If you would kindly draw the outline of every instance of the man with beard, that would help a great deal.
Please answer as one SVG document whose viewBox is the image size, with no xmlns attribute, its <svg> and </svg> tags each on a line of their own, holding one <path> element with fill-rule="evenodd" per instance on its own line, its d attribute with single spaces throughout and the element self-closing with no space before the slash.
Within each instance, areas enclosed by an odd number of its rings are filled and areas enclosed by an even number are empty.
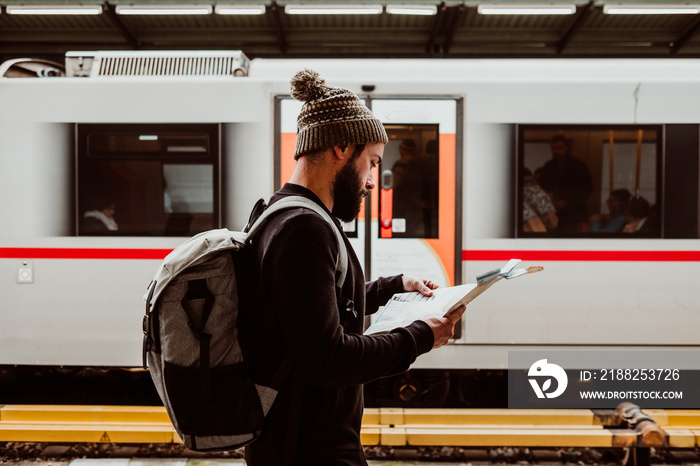
<svg viewBox="0 0 700 466">
<path fill-rule="evenodd" d="M 261 437 L 245 448 L 248 466 L 292 464 L 333 466 L 366 465 L 360 438 L 363 403 L 362 384 L 407 370 L 417 356 L 447 343 L 464 308 L 444 318 L 430 318 L 382 335 L 364 336 L 364 316 L 375 311 L 396 292 L 416 290 L 428 296 L 436 286 L 430 281 L 400 275 L 366 283 L 361 266 L 347 238 L 342 234 L 348 254 L 348 272 L 342 288 L 336 287 L 336 261 L 340 249 L 333 226 L 309 209 L 293 208 L 274 215 L 257 235 L 252 245 L 254 269 L 251 275 L 251 315 L 249 319 L 249 336 L 254 377 L 257 383 L 269 385 L 286 357 L 290 355 L 292 367 L 266 419 Z M 271 199 L 270 204 L 290 195 L 304 196 L 344 221 L 351 221 L 358 215 L 363 198 L 375 187 L 372 171 L 382 160 L 384 147 L 388 140 L 384 127 L 351 91 L 328 87 L 315 71 L 303 70 L 292 79 L 292 96 L 304 102 L 298 121 L 299 130 L 294 156 L 297 162 L 292 178 Z"/>
</svg>

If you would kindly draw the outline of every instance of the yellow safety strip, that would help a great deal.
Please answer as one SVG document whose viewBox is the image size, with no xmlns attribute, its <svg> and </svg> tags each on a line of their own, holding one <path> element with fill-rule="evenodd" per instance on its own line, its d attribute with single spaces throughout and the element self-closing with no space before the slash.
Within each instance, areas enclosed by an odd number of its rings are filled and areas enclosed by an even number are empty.
<svg viewBox="0 0 700 466">
<path fill-rule="evenodd" d="M 364 445 L 493 447 L 500 446 L 527 447 L 640 447 L 639 433 L 632 429 L 603 427 L 600 415 L 585 409 L 549 410 L 519 409 L 431 409 L 380 408 L 365 410 L 361 434 Z M 0 441 L 45 442 L 181 443 L 163 407 L 106 406 L 0 405 Z M 671 448 L 693 448 L 700 445 L 700 410 L 643 410 L 664 430 Z"/>
<path fill-rule="evenodd" d="M 670 448 L 695 448 L 700 446 L 700 410 L 685 410 L 681 409 L 675 410 L 645 410 L 642 412 L 652 418 L 665 432 L 668 436 L 668 443 Z"/>
</svg>

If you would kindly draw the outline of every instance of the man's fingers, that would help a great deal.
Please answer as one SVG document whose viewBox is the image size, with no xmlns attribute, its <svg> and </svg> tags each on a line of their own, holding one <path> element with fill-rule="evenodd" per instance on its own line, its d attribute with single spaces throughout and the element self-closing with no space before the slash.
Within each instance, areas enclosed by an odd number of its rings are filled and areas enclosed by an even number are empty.
<svg viewBox="0 0 700 466">
<path fill-rule="evenodd" d="M 431 328 L 433 332 L 434 340 L 433 348 L 437 348 L 447 344 L 454 335 L 454 328 L 456 323 L 466 310 L 466 306 L 461 306 L 445 316 L 441 318 L 432 317 L 425 320 L 425 321 Z"/>
<path fill-rule="evenodd" d="M 445 316 L 450 322 L 454 324 L 455 323 L 461 318 L 464 313 L 466 309 L 466 305 L 463 305 L 451 312 Z"/>
<path fill-rule="evenodd" d="M 402 276 L 402 282 L 404 287 L 404 291 L 417 291 L 427 296 L 432 296 L 432 291 L 440 287 L 435 283 L 428 279 L 422 279 L 414 277 L 406 276 Z"/>
<path fill-rule="evenodd" d="M 424 283 L 429 289 L 433 290 L 438 288 L 438 285 L 433 282 L 429 280 L 425 280 Z"/>
<path fill-rule="evenodd" d="M 422 280 L 424 281 L 418 281 L 417 286 L 417 290 L 422 294 L 426 296 L 432 296 L 432 289 L 434 289 L 431 282 L 426 280 Z"/>
</svg>

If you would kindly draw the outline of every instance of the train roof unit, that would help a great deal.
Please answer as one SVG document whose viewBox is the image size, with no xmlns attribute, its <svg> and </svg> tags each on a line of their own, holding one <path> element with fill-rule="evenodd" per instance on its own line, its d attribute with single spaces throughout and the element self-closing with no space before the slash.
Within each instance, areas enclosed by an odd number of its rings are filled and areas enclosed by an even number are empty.
<svg viewBox="0 0 700 466">
<path fill-rule="evenodd" d="M 250 61 L 241 50 L 215 51 L 70 51 L 65 54 L 66 76 L 72 77 L 125 76 L 155 76 L 159 77 L 168 76 L 228 76 L 241 77 L 248 76 Z"/>
</svg>

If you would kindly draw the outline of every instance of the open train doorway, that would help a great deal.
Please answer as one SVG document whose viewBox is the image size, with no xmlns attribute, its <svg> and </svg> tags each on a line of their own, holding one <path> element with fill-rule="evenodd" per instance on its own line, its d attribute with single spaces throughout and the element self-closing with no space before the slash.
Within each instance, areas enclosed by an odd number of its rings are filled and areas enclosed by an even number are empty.
<svg viewBox="0 0 700 466">
<path fill-rule="evenodd" d="M 418 99 L 365 97 L 364 102 L 385 125 L 389 139 L 385 148 L 383 161 L 374 173 L 377 188 L 368 196 L 357 220 L 343 226 L 364 268 L 367 280 L 400 273 L 428 278 L 443 286 L 461 284 L 462 218 L 462 186 L 460 174 L 462 170 L 461 137 L 461 98 Z M 296 118 L 301 108 L 301 102 L 281 97 L 276 100 L 277 130 L 276 134 L 275 189 L 279 189 L 290 178 L 294 168 L 293 154 L 297 131 Z"/>
</svg>

